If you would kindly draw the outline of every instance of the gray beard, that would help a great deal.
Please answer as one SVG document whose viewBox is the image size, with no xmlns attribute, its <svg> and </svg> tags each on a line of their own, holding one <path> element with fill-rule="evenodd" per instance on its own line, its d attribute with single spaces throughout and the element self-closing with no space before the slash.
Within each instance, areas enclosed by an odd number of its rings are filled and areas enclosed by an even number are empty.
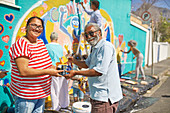
<svg viewBox="0 0 170 113">
<path fill-rule="evenodd" d="M 97 34 L 97 37 L 91 37 L 95 39 L 94 40 L 89 42 L 88 42 L 91 46 L 95 46 L 98 42 L 99 40 L 99 36 Z"/>
</svg>

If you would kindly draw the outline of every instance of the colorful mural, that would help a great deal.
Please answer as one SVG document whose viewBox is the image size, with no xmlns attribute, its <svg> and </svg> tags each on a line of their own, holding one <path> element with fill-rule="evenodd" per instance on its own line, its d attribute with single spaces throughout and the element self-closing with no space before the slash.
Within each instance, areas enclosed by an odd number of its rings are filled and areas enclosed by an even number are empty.
<svg viewBox="0 0 170 113">
<path fill-rule="evenodd" d="M 86 14 L 80 4 L 75 2 L 75 1 L 66 0 L 62 1 L 58 0 L 48 0 L 49 1 L 44 1 L 40 4 L 39 2 L 34 5 L 25 13 L 21 19 L 21 21 L 17 23 L 16 29 L 15 29 L 17 33 L 12 36 L 17 39 L 13 39 L 13 43 L 19 38 L 25 35 L 25 28 L 27 20 L 32 16 L 37 16 L 41 17 L 44 21 L 44 28 L 45 28 L 43 32 L 39 37 L 43 40 L 45 44 L 50 43 L 50 36 L 51 32 L 56 31 L 59 35 L 59 37 L 58 42 L 63 46 L 65 55 L 68 51 L 68 50 L 72 52 L 73 53 L 79 53 L 84 54 L 88 52 L 90 47 L 89 47 L 87 43 L 84 39 L 83 35 L 82 35 L 84 31 L 84 27 L 88 22 L 90 18 L 90 16 Z M 107 12 L 103 9 L 99 9 L 103 17 L 103 22 L 102 28 L 104 28 L 103 33 L 106 38 L 106 40 L 110 41 L 113 43 L 114 32 L 113 27 L 113 22 L 111 18 Z M 84 3 L 87 8 L 90 8 L 90 1 L 88 0 L 84 0 Z"/>
<path fill-rule="evenodd" d="M 39 1 L 30 7 L 23 15 L 19 20 L 15 27 L 12 38 L 12 43 L 13 43 L 21 37 L 25 35 L 25 29 L 26 23 L 29 18 L 33 16 L 37 16 L 43 19 L 44 21 L 44 29 L 43 33 L 38 37 L 43 40 L 45 44 L 50 43 L 50 35 L 53 31 L 57 32 L 59 37 L 58 42 L 62 45 L 64 50 L 64 54 L 67 54 L 69 50 L 72 53 L 76 53 L 85 54 L 89 53 L 90 47 L 84 39 L 83 34 L 84 30 L 84 26 L 89 22 L 90 16 L 85 13 L 85 12 L 79 3 L 75 1 L 66 0 L 62 1 L 58 0 L 47 0 L 43 1 Z M 121 42 L 123 41 L 123 35 L 118 36 L 118 39 L 114 34 L 114 25 L 111 17 L 105 10 L 101 8 L 100 10 L 101 14 L 103 17 L 102 23 L 103 35 L 106 39 L 108 41 L 112 42 L 115 46 L 117 48 L 118 58 L 122 57 L 122 53 L 120 52 L 120 48 L 123 49 L 125 48 L 125 42 Z M 15 18 L 14 14 L 10 13 L 4 15 L 4 20 L 5 20 L 9 23 L 13 22 Z M 84 2 L 86 8 L 90 10 L 90 0 L 82 0 L 82 2 Z M 2 36 L 2 41 L 6 42 L 7 44 L 10 38 L 9 35 L 4 35 L 6 36 Z M 4 30 L 4 26 L 0 23 L 0 33 L 2 34 Z M 1 61 L 0 60 L 0 65 L 4 67 L 5 61 L 5 60 Z M 5 48 L 8 49 L 10 45 L 5 45 Z M 121 62 L 122 58 L 119 62 L 120 59 L 118 59 L 118 63 Z M 12 26 L 9 26 L 9 29 L 12 29 Z M 3 54 L 3 50 L 2 52 L 0 54 Z M 124 59 L 125 62 L 127 60 L 125 59 Z M 123 69 L 125 68 L 121 68 L 121 70 Z"/>
<path fill-rule="evenodd" d="M 0 36 L 4 31 L 4 27 L 1 23 L 0 26 Z"/>
<path fill-rule="evenodd" d="M 15 17 L 14 16 L 11 12 L 10 14 L 6 14 L 5 13 L 4 18 L 7 22 L 12 23 Z"/>
<path fill-rule="evenodd" d="M 11 38 L 11 34 L 9 34 L 13 31 L 12 27 L 13 28 L 12 26 L 13 22 L 15 19 L 15 17 L 13 13 L 7 13 L 0 17 L 2 18 L 0 19 L 2 23 L 0 23 L 0 70 L 3 71 L 10 70 L 10 67 L 8 55 L 9 48 L 11 43 L 10 42 Z M 0 99 L 0 109 L 8 103 L 12 106 L 13 101 L 12 96 L 9 91 L 7 86 L 9 86 L 10 80 L 10 71 L 7 76 L 4 78 L 0 78 L 0 91 L 1 91 L 0 93 L 2 97 Z M 7 95 L 6 100 L 7 101 L 2 101 L 3 99 L 4 94 Z M 4 92 L 6 93 L 2 93 L 2 91 Z"/>
<path fill-rule="evenodd" d="M 8 65 L 8 64 L 5 63 L 8 62 L 8 59 L 6 58 L 8 54 L 7 53 L 9 48 L 10 42 L 9 44 L 10 36 L 8 34 L 4 34 L 5 29 L 6 30 L 10 30 L 8 31 L 12 30 L 12 26 L 10 24 L 12 24 L 12 23 L 15 18 L 14 14 L 10 13 L 11 14 L 5 14 L 3 19 L 5 19 L 3 20 L 7 23 L 9 23 L 10 26 L 8 26 L 4 24 L 1 24 L 0 22 L 0 34 L 1 38 L 0 42 L 1 40 L 0 51 L 0 67 L 2 68 L 0 68 L 2 71 L 5 70 L 4 71 L 8 69 L 6 69 L 2 69 Z M 0 86 L 4 86 L 5 87 L 7 83 L 8 85 L 10 81 L 9 78 L 2 78 L 4 79 L 0 79 L 0 84 L 1 82 Z M 8 68 L 10 68 L 9 66 Z"/>
<path fill-rule="evenodd" d="M 86 14 L 79 2 L 84 2 L 85 9 L 90 9 L 90 0 L 30 0 L 23 0 L 15 3 L 22 8 L 18 9 L 13 7 L 0 4 L 0 65 L 0 69 L 4 69 L 9 71 L 7 76 L 0 80 L 0 93 L 2 98 L 0 98 L 0 110 L 4 105 L 13 106 L 13 100 L 9 90 L 5 85 L 8 82 L 10 82 L 10 59 L 8 53 L 10 47 L 16 40 L 25 35 L 25 29 L 26 23 L 29 18 L 33 16 L 37 16 L 43 19 L 45 23 L 44 30 L 40 37 L 44 42 L 45 44 L 50 43 L 50 36 L 51 32 L 56 31 L 59 35 L 59 42 L 63 47 L 65 55 L 69 51 L 71 52 L 84 54 L 89 52 L 90 47 L 84 39 L 83 34 L 84 30 L 84 26 L 89 22 L 90 16 Z M 129 14 L 131 9 L 131 0 L 124 1 L 126 0 L 108 0 L 106 3 L 106 0 L 100 0 L 100 12 L 103 17 L 102 24 L 102 29 L 103 37 L 108 41 L 114 44 L 117 51 L 118 63 L 120 67 L 120 73 L 123 74 L 135 69 L 136 60 L 132 60 L 132 53 L 128 54 L 124 54 L 119 51 L 122 49 L 126 50 L 130 48 L 126 45 L 128 41 L 132 39 L 143 43 L 138 43 L 137 47 L 144 55 L 145 49 L 146 32 L 143 31 L 135 27 L 130 24 L 130 18 Z"/>
<path fill-rule="evenodd" d="M 123 34 L 119 34 L 117 38 L 115 35 L 114 41 L 115 39 L 114 44 L 116 48 L 117 56 L 117 61 L 119 70 L 119 74 L 121 75 L 125 68 L 125 64 L 127 59 L 127 54 L 122 53 L 120 50 L 124 50 L 127 51 L 126 42 L 124 40 L 124 35 Z M 124 61 L 124 62 L 122 65 L 121 63 Z"/>
<path fill-rule="evenodd" d="M 3 24 L 0 24 L 0 35 L 3 37 L 1 39 L 3 43 L 4 41 L 4 46 L 5 44 L 4 48 L 1 48 L 0 51 L 0 58 L 1 60 L 1 56 L 2 57 L 4 53 L 3 50 L 6 50 L 4 51 L 8 50 L 9 46 L 8 43 L 10 39 L 10 36 L 8 35 L 3 36 L 5 35 L 3 35 L 4 29 L 4 28 Z M 14 19 L 14 15 L 12 14 L 8 14 L 10 15 L 6 14 L 4 17 L 4 18 L 7 22 L 12 23 L 12 22 Z M 5 60 L 2 61 L 0 60 L 0 66 L 4 66 L 5 64 Z M 12 29 L 12 26 L 9 26 L 9 29 Z"/>
<path fill-rule="evenodd" d="M 43 32 L 38 38 L 43 40 L 45 44 L 51 43 L 50 42 L 50 35 L 53 31 L 57 32 L 59 37 L 58 42 L 58 43 L 62 45 L 64 50 L 64 54 L 67 54 L 69 50 L 71 53 L 82 54 L 88 54 L 90 51 L 90 47 L 88 43 L 85 40 L 83 36 L 84 28 L 85 26 L 88 22 L 90 18 L 91 17 L 87 14 L 79 3 L 75 1 L 65 0 L 64 1 L 58 0 L 46 0 L 42 1 L 39 1 L 34 4 L 24 13 L 16 24 L 14 31 L 13 30 L 12 42 L 11 44 L 16 43 L 14 42 L 26 34 L 25 27 L 28 19 L 33 16 L 37 16 L 43 19 L 44 23 L 44 28 L 45 28 Z M 103 17 L 102 21 L 103 37 L 105 37 L 107 41 L 114 43 L 114 27 L 113 22 L 110 16 L 104 9 L 100 9 L 101 14 Z M 4 15 L 4 20 L 9 23 L 13 22 L 15 18 L 14 14 L 10 13 Z M 10 35 L 5 35 L 3 36 L 2 37 L 2 41 L 6 43 L 8 43 L 10 39 Z M 90 10 L 90 0 L 84 0 L 84 5 L 85 3 L 86 8 Z M 4 31 L 4 27 L 1 23 L 0 26 L 0 33 L 1 35 Z M 0 65 L 3 66 L 5 65 L 5 60 L 1 60 L 3 61 L 0 61 Z M 0 53 L 1 57 L 3 54 L 3 50 L 5 49 L 0 49 Z M 10 45 L 5 45 L 5 48 L 8 49 Z M 11 26 L 9 26 L 9 30 L 10 29 L 14 28 Z M 70 91 L 71 93 L 71 89 L 69 89 Z M 70 83 L 69 86 L 71 86 Z"/>
</svg>

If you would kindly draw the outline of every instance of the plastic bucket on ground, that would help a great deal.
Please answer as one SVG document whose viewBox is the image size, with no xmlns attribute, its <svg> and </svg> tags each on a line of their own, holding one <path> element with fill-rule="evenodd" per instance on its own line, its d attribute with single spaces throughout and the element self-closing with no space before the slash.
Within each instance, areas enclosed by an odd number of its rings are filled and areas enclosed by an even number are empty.
<svg viewBox="0 0 170 113">
<path fill-rule="evenodd" d="M 73 111 L 73 113 L 91 113 L 91 104 L 88 102 L 77 102 L 73 103 L 72 109 Z"/>
</svg>

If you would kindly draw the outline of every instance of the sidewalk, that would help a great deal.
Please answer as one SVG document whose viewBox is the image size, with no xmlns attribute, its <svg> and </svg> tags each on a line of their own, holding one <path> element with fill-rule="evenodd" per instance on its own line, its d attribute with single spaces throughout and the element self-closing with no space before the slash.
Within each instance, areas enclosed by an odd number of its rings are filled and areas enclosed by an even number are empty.
<svg viewBox="0 0 170 113">
<path fill-rule="evenodd" d="M 147 93 L 143 95 L 143 96 L 151 98 L 156 98 L 159 100 L 157 101 L 152 105 L 144 109 L 134 112 L 135 113 L 169 113 L 170 111 L 170 87 L 169 89 L 170 83 L 170 59 L 167 59 L 163 61 L 154 65 L 155 69 L 155 75 L 159 76 L 160 83 L 153 87 L 150 91 L 150 93 Z M 150 68 L 147 68 L 147 73 L 149 73 Z"/>
<path fill-rule="evenodd" d="M 154 75 L 157 75 L 160 79 L 163 75 L 164 74 L 167 72 L 168 72 L 168 69 L 170 72 L 170 58 L 167 59 L 162 61 L 158 63 L 156 63 L 153 65 Z M 144 72 L 145 70 L 145 75 L 151 75 L 151 68 L 152 68 L 150 65 L 149 67 L 145 67 Z"/>
<path fill-rule="evenodd" d="M 149 97 L 160 87 L 161 87 L 161 86 L 168 78 L 168 76 L 163 76 L 167 73 L 170 73 L 170 58 L 167 59 L 162 61 L 158 63 L 155 63 L 154 66 L 154 75 L 157 75 L 159 77 L 160 83 L 154 87 L 150 90 L 150 93 L 147 93 L 143 95 Z M 146 67 L 144 70 L 146 75 L 151 75 L 151 67 Z"/>
</svg>

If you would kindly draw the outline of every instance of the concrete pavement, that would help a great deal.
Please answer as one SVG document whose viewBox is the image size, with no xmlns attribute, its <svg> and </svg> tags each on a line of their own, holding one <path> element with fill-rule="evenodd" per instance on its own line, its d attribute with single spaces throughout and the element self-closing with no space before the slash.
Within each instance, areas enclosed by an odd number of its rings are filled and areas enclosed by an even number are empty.
<svg viewBox="0 0 170 113">
<path fill-rule="evenodd" d="M 165 75 L 166 71 L 167 73 L 169 69 L 170 71 L 170 58 L 167 59 L 162 61 L 158 63 L 156 63 L 153 65 L 154 69 L 153 67 L 154 71 L 154 75 L 156 75 L 160 77 L 161 78 L 164 73 Z M 151 65 L 150 67 L 146 67 L 144 68 L 145 74 L 146 75 L 151 75 Z"/>
<path fill-rule="evenodd" d="M 137 111 L 134 113 L 170 113 L 170 58 L 168 59 L 167 59 L 158 63 L 154 64 L 154 74 L 158 76 L 160 80 L 159 84 L 155 86 L 145 94 L 142 96 L 148 97 L 152 97 L 159 98 L 159 100 L 157 101 L 152 105 L 145 109 L 139 110 L 141 111 Z M 147 67 L 149 68 L 145 68 L 145 71 L 146 75 L 151 75 L 151 67 Z"/>
</svg>

